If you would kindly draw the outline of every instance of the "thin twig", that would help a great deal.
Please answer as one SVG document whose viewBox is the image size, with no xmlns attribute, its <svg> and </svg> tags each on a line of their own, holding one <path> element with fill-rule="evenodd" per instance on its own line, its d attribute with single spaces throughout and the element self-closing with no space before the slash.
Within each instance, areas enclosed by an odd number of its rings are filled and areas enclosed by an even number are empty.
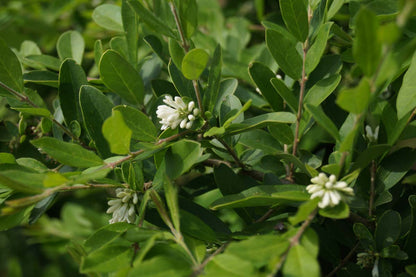
<svg viewBox="0 0 416 277">
<path fill-rule="evenodd" d="M 342 261 L 325 277 L 331 277 L 335 275 L 351 258 L 358 247 L 359 245 L 359 243 L 356 243 L 356 244 L 350 251 Z"/>
<path fill-rule="evenodd" d="M 202 262 L 199 266 L 195 268 L 193 274 L 190 276 L 194 277 L 198 276 L 203 270 L 208 263 L 217 255 L 224 251 L 224 250 L 228 244 L 228 242 L 222 245 L 214 252 Z"/>
<path fill-rule="evenodd" d="M 311 223 L 315 216 L 316 216 L 318 209 L 315 209 L 302 224 L 297 232 L 290 240 L 290 244 L 288 248 L 282 255 L 279 261 L 276 265 L 273 271 L 269 276 L 270 277 L 271 277 L 275 276 L 278 271 L 279 271 L 287 257 L 291 249 L 299 243 L 301 237 Z"/>
<path fill-rule="evenodd" d="M 222 144 L 233 158 L 236 164 L 244 170 L 246 169 L 246 167 L 241 161 L 238 157 L 234 150 L 226 143 L 224 139 L 221 138 L 216 136 L 215 138 Z"/>
<path fill-rule="evenodd" d="M 17 91 L 11 88 L 2 82 L 0 80 L 0 87 L 2 87 L 18 98 L 21 102 L 24 102 L 35 108 L 39 108 L 39 106 L 37 105 L 29 99 L 30 98 Z M 82 144 L 79 139 L 79 138 L 74 135 L 71 131 L 60 123 L 55 119 L 53 117 L 49 117 L 49 119 L 53 121 L 54 125 L 55 124 L 64 131 L 64 133 L 71 137 L 71 139 L 72 139 Z"/>
<path fill-rule="evenodd" d="M 176 8 L 173 1 L 169 1 L 169 6 L 170 4 L 171 11 L 174 17 L 175 22 L 179 33 L 182 44 L 183 49 L 187 52 L 189 51 L 189 46 L 185 37 L 184 33 L 180 20 L 179 16 L 178 16 Z"/>
<path fill-rule="evenodd" d="M 200 110 L 201 117 L 205 120 L 206 120 L 204 109 L 202 102 L 201 93 L 200 95 L 199 85 L 197 80 L 192 80 L 193 85 L 195 93 L 197 98 L 198 106 Z"/>
</svg>

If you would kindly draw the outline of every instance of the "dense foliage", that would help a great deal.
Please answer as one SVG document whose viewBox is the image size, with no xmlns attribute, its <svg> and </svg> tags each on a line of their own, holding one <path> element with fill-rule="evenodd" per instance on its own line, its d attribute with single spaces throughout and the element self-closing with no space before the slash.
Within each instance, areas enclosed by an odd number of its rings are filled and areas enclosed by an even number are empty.
<svg viewBox="0 0 416 277">
<path fill-rule="evenodd" d="M 0 11 L 0 275 L 15 276 L 206 276 L 416 276 L 416 120 L 416 16 L 416 0 L 285 0 L 225 1 L 203 0 L 126 0 L 109 2 L 80 0 L 52 1 L 6 1 Z"/>
</svg>

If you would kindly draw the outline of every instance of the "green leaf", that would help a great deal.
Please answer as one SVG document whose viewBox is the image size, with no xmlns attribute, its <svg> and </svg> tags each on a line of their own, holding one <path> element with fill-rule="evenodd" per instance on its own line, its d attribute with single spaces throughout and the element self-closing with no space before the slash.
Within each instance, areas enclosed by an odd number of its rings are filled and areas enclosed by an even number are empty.
<svg viewBox="0 0 416 277">
<path fill-rule="evenodd" d="M 89 167 L 101 165 L 104 163 L 94 152 L 84 149 L 80 145 L 72 143 L 65 142 L 49 137 L 44 137 L 39 139 L 30 141 L 34 146 L 43 151 L 61 163 L 71 166 L 76 167 Z"/>
<path fill-rule="evenodd" d="M 318 65 L 325 50 L 329 35 L 333 22 L 328 22 L 320 27 L 320 28 L 314 42 L 309 49 L 306 56 L 305 64 L 306 74 L 309 75 L 316 67 Z"/>
<path fill-rule="evenodd" d="M 366 76 L 370 77 L 374 74 L 376 70 L 379 65 L 381 56 L 381 44 L 379 43 L 377 35 L 379 24 L 376 16 L 373 12 L 366 8 L 361 8 L 357 14 L 355 18 L 355 31 L 356 37 L 353 42 L 353 56 L 355 61 L 361 69 Z"/>
<path fill-rule="evenodd" d="M 82 258 L 80 268 L 80 273 L 97 272 L 110 272 L 119 270 L 125 267 L 129 266 L 133 255 L 133 248 L 128 246 L 109 245 L 91 253 L 87 256 Z"/>
<path fill-rule="evenodd" d="M 309 89 L 304 99 L 304 103 L 316 106 L 320 105 L 336 88 L 341 80 L 341 75 L 337 74 L 324 79 L 318 81 L 313 87 Z"/>
<path fill-rule="evenodd" d="M 184 210 L 180 210 L 180 219 L 181 231 L 185 234 L 194 237 L 194 238 L 208 242 L 213 242 L 218 240 L 216 234 L 210 226 L 202 219 L 190 212 Z"/>
<path fill-rule="evenodd" d="M 98 68 L 99 62 L 103 53 L 103 48 L 102 41 L 100 40 L 96 40 L 94 44 L 94 58 L 95 64 Z"/>
<path fill-rule="evenodd" d="M 117 222 L 119 223 L 110 224 L 103 227 L 99 229 L 95 232 L 85 241 L 84 245 L 86 252 L 92 252 L 97 250 L 109 244 L 126 232 L 126 231 L 135 227 L 134 225 L 123 222 Z"/>
<path fill-rule="evenodd" d="M 33 115 L 37 116 L 50 117 L 51 115 L 50 111 L 44 108 L 13 108 L 13 107 L 11 108 L 17 111 L 21 112 L 24 114 Z"/>
<path fill-rule="evenodd" d="M 176 186 L 166 175 L 163 182 L 163 185 L 166 199 L 167 205 L 169 209 L 170 215 L 173 225 L 178 232 L 180 232 L 180 217 L 178 201 L 178 191 Z"/>
<path fill-rule="evenodd" d="M 280 96 L 284 100 L 294 113 L 296 113 L 298 109 L 298 100 L 293 93 L 280 78 L 272 78 L 270 81 L 272 85 Z"/>
<path fill-rule="evenodd" d="M 354 233 L 359 240 L 362 246 L 366 249 L 370 249 L 375 250 L 375 242 L 373 236 L 366 226 L 361 223 L 355 223 L 353 227 L 353 229 Z"/>
<path fill-rule="evenodd" d="M 375 234 L 375 238 L 377 249 L 380 250 L 386 247 L 393 245 L 400 236 L 401 228 L 401 218 L 399 213 L 395 211 L 391 210 L 387 210 L 386 212 L 382 214 L 377 223 Z"/>
<path fill-rule="evenodd" d="M 319 257 L 318 256 L 319 250 L 319 239 L 318 234 L 311 228 L 307 228 L 309 229 L 306 229 L 301 238 L 300 242 L 303 247 L 315 258 Z"/>
<path fill-rule="evenodd" d="M 156 36 L 152 35 L 148 35 L 143 38 L 146 43 L 150 46 L 155 54 L 166 64 L 170 63 L 167 57 L 168 56 L 163 46 L 161 40 Z"/>
<path fill-rule="evenodd" d="M 131 277 L 139 276 L 164 277 L 168 276 L 175 277 L 184 277 L 192 275 L 192 269 L 190 264 L 183 258 L 178 254 L 174 256 L 160 254 L 152 257 L 143 261 L 139 266 L 135 267 L 130 271 L 128 276 Z"/>
<path fill-rule="evenodd" d="M 354 163 L 351 169 L 352 170 L 364 168 L 368 166 L 371 162 L 371 161 L 376 159 L 388 151 L 391 147 L 390 145 L 384 144 L 379 144 L 375 145 L 372 145 L 360 153 L 358 157 Z"/>
<path fill-rule="evenodd" d="M 185 51 L 184 50 L 177 40 L 172 38 L 169 38 L 168 44 L 169 52 L 171 58 L 177 68 L 182 68 L 182 62 L 185 55 Z"/>
<path fill-rule="evenodd" d="M 110 117 L 112 113 L 112 109 L 113 105 L 109 99 L 99 90 L 91 86 L 82 86 L 80 90 L 80 104 L 82 112 L 83 120 L 86 129 L 88 134 L 93 141 L 97 149 L 99 154 L 104 157 L 108 157 L 111 156 L 110 148 L 107 142 L 102 133 L 102 126 L 106 118 Z"/>
<path fill-rule="evenodd" d="M 274 59 L 275 59 L 279 66 L 285 74 L 289 75 L 292 79 L 297 80 L 301 78 L 302 72 L 302 65 L 303 63 L 302 58 L 296 49 L 297 40 L 289 34 L 284 33 L 282 30 L 274 29 L 266 29 L 266 43 L 268 48 Z M 292 2 L 290 1 L 282 1 L 285 2 Z"/>
<path fill-rule="evenodd" d="M 168 67 L 169 73 L 173 83 L 178 93 L 181 97 L 185 96 L 194 99 L 192 100 L 196 100 L 194 95 L 195 95 L 193 88 L 193 86 L 192 81 L 185 78 L 182 73 L 175 65 L 172 61 L 170 61 Z"/>
<path fill-rule="evenodd" d="M 406 272 L 412 276 L 412 277 L 416 276 L 416 264 L 411 265 L 405 267 Z"/>
<path fill-rule="evenodd" d="M 305 187 L 300 185 L 263 185 L 259 186 L 253 187 L 236 194 L 228 195 L 215 201 L 210 205 L 213 210 L 225 208 L 253 207 L 277 205 L 286 205 L 294 202 L 305 201 L 309 199 L 309 194 L 305 192 Z"/>
<path fill-rule="evenodd" d="M 404 249 L 409 256 L 410 257 L 411 257 L 413 261 L 416 254 L 416 195 L 410 195 L 408 199 L 409 204 L 411 208 L 411 216 L 410 218 L 411 220 L 409 232 L 407 236 L 407 238 L 405 242 Z"/>
<path fill-rule="evenodd" d="M 276 235 L 270 235 L 257 235 L 249 237 L 247 240 L 236 242 L 231 242 L 227 248 L 226 253 L 233 255 L 246 261 L 249 261 L 259 268 L 263 266 L 268 264 L 272 259 L 278 257 L 285 252 L 289 245 L 289 242 L 283 239 Z"/>
<path fill-rule="evenodd" d="M 113 110 L 111 117 L 107 118 L 104 122 L 102 126 L 102 132 L 108 143 L 109 143 L 111 152 L 115 154 L 125 154 L 129 153 L 130 149 L 130 143 L 132 132 L 129 128 L 124 121 L 123 116 L 118 110 Z"/>
<path fill-rule="evenodd" d="M 85 44 L 84 40 L 80 33 L 76 31 L 67 31 L 60 36 L 57 42 L 56 48 L 57 48 L 58 55 L 61 60 L 62 61 L 68 58 L 72 59 L 79 64 L 81 64 L 83 56 Z"/>
<path fill-rule="evenodd" d="M 284 276 L 309 277 L 316 277 L 320 276 L 320 269 L 319 264 L 316 258 L 301 245 L 298 244 L 291 248 L 284 264 L 282 271 Z"/>
<path fill-rule="evenodd" d="M 59 78 L 59 86 L 58 90 L 59 94 L 59 100 L 63 115 L 67 124 L 75 120 L 82 123 L 82 115 L 80 106 L 79 95 L 81 86 L 88 84 L 87 78 L 81 66 L 71 59 L 66 59 L 62 64 L 60 69 Z"/>
<path fill-rule="evenodd" d="M 218 95 L 214 102 L 215 102 L 213 113 L 215 115 L 219 115 L 220 113 L 221 107 L 223 103 L 227 100 L 227 96 L 233 95 L 235 92 L 238 86 L 238 81 L 235 79 L 224 79 L 220 84 Z"/>
<path fill-rule="evenodd" d="M 289 218 L 290 223 L 293 225 L 295 225 L 306 220 L 311 213 L 316 209 L 320 200 L 319 198 L 315 198 L 313 199 L 308 201 L 300 205 L 295 215 Z"/>
<path fill-rule="evenodd" d="M 340 139 L 338 130 L 336 126 L 332 121 L 324 112 L 320 106 L 314 106 L 309 104 L 305 104 L 307 109 L 311 114 L 317 123 L 323 128 L 337 141 Z"/>
<path fill-rule="evenodd" d="M 370 85 L 367 79 L 363 78 L 357 87 L 350 89 L 345 89 L 340 91 L 337 98 L 336 103 L 343 109 L 347 111 L 355 114 L 359 114 L 365 111 L 368 107 L 371 95 L 371 90 Z"/>
<path fill-rule="evenodd" d="M 9 153 L 0 152 L 0 164 L 16 164 L 16 161 L 13 155 Z"/>
<path fill-rule="evenodd" d="M 247 119 L 240 123 L 232 124 L 227 128 L 227 134 L 235 134 L 248 131 L 249 130 L 257 128 L 263 128 L 263 127 L 277 123 L 294 123 L 296 119 L 295 115 L 291 113 L 287 112 L 274 112 L 272 113 L 268 113 Z"/>
<path fill-rule="evenodd" d="M 342 202 L 341 203 L 334 207 L 328 207 L 324 209 L 320 209 L 319 212 L 319 213 L 321 216 L 335 219 L 340 219 L 347 218 L 349 215 L 350 211 L 349 207 L 346 203 Z"/>
<path fill-rule="evenodd" d="M 28 172 L 17 169 L 6 169 L 2 168 L 0 172 L 0 184 L 14 190 L 18 192 L 22 192 L 32 194 L 38 193 L 42 193 L 44 189 L 43 185 L 43 181 L 46 175 L 45 174 Z"/>
<path fill-rule="evenodd" d="M 306 1 L 302 0 L 293 0 L 289 1 L 283 0 L 279 0 L 279 4 L 283 19 L 287 28 L 299 41 L 304 42 L 308 36 L 309 29 L 308 16 Z"/>
<path fill-rule="evenodd" d="M 198 9 L 197 5 L 196 0 L 183 0 L 179 2 L 179 13 L 183 30 L 186 37 L 189 38 L 193 35 L 198 25 Z"/>
<path fill-rule="evenodd" d="M 399 246 L 395 245 L 391 245 L 382 249 L 380 253 L 380 256 L 384 258 L 388 258 L 400 260 L 406 260 L 408 259 L 408 255 L 405 252 L 401 251 Z"/>
<path fill-rule="evenodd" d="M 129 60 L 132 65 L 135 66 L 137 65 L 137 52 L 139 32 L 138 31 L 139 23 L 139 19 L 132 7 L 128 4 L 127 0 L 123 0 L 121 4 L 121 18 L 123 22 L 123 28 L 126 35 L 127 47 L 129 55 Z"/>
<path fill-rule="evenodd" d="M 240 277 L 247 276 L 247 277 L 255 275 L 254 266 L 248 261 L 240 258 L 236 256 L 229 254 L 225 253 L 220 255 L 215 256 L 207 265 L 205 271 L 205 275 L 203 276 L 212 277 L 224 276 L 231 277 Z"/>
<path fill-rule="evenodd" d="M 289 125 L 285 124 L 275 124 L 268 126 L 268 130 L 271 135 L 282 144 L 292 145 L 294 138 L 293 132 Z"/>
<path fill-rule="evenodd" d="M 111 4 L 103 4 L 95 8 L 92 14 L 92 18 L 96 24 L 108 30 L 119 32 L 123 32 L 124 31 L 122 23 L 121 10 L 119 6 Z"/>
<path fill-rule="evenodd" d="M 12 89 L 18 92 L 23 93 L 23 85 L 22 70 L 21 65 L 16 55 L 6 44 L 7 43 L 0 38 L 0 81 Z M 10 96 L 10 92 L 7 91 L 0 87 L 0 95 Z"/>
<path fill-rule="evenodd" d="M 258 62 L 253 62 L 249 67 L 249 73 L 251 78 L 256 85 L 259 89 L 261 93 L 266 99 L 274 111 L 281 111 L 283 108 L 283 103 L 282 99 L 278 96 L 274 87 L 269 81 L 277 76 L 266 66 Z"/>
<path fill-rule="evenodd" d="M 142 104 L 144 96 L 144 88 L 142 78 L 135 68 L 116 52 L 112 50 L 107 50 L 102 56 L 100 61 L 99 68 L 101 78 L 106 86 L 112 90 L 112 91 L 133 104 Z"/>
<path fill-rule="evenodd" d="M 416 85 L 416 81 L 414 77 L 416 73 L 416 54 L 414 54 L 410 66 L 403 78 L 402 85 L 398 93 L 396 102 L 397 114 L 398 119 L 401 119 L 406 116 L 409 112 L 413 111 L 416 106 L 416 95 L 414 92 Z"/>
<path fill-rule="evenodd" d="M 26 57 L 26 58 L 39 64 L 55 71 L 59 71 L 59 70 L 61 63 L 59 59 L 53 56 L 45 55 L 30 55 Z"/>
<path fill-rule="evenodd" d="M 202 161 L 201 159 L 205 159 L 206 157 L 202 155 L 203 151 L 200 144 L 194 141 L 186 140 L 181 140 L 171 145 L 171 146 L 166 153 L 165 159 L 166 165 L 166 173 L 172 180 L 180 176 L 184 173 L 191 169 L 191 167 L 198 163 Z"/>
<path fill-rule="evenodd" d="M 132 132 L 132 138 L 137 140 L 149 142 L 155 141 L 157 137 L 157 129 L 149 118 L 149 117 L 139 110 L 129 106 L 124 105 L 120 105 L 113 108 L 113 110 L 121 113 L 125 123 Z"/>
<path fill-rule="evenodd" d="M 69 181 L 68 179 L 61 174 L 56 172 L 48 172 L 46 176 L 43 181 L 44 187 L 50 188 L 51 187 L 55 187 L 64 184 Z"/>
<path fill-rule="evenodd" d="M 59 87 L 58 77 L 59 79 L 58 74 L 55 73 L 50 71 L 42 70 L 34 70 L 23 74 L 24 81 L 26 85 L 26 83 L 30 83 L 47 86 L 55 88 Z"/>
<path fill-rule="evenodd" d="M 155 31 L 155 32 L 160 33 L 173 38 L 178 39 L 177 35 L 159 18 L 157 17 L 151 12 L 147 9 L 137 0 L 129 0 L 128 2 L 132 7 L 134 11 L 138 14 L 139 18 L 145 22 L 149 27 Z"/>
<path fill-rule="evenodd" d="M 196 48 L 197 49 L 193 49 L 187 53 L 184 57 L 182 61 L 182 72 L 184 76 L 188 79 L 193 80 L 197 80 L 204 70 L 209 60 L 209 55 L 204 50 Z"/>
<path fill-rule="evenodd" d="M 213 112 L 219 93 L 221 77 L 222 59 L 222 53 L 221 46 L 217 45 L 215 49 L 211 63 L 210 71 L 209 72 L 208 83 L 207 87 L 203 96 L 203 101 L 204 105 L 209 111 Z"/>
</svg>

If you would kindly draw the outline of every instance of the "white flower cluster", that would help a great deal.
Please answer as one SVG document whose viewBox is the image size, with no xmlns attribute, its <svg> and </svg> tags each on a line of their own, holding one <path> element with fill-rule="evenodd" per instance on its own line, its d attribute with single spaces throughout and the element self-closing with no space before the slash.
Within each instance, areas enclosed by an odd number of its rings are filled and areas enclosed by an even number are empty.
<svg viewBox="0 0 416 277">
<path fill-rule="evenodd" d="M 194 101 L 191 101 L 187 104 L 183 101 L 181 97 L 176 96 L 174 99 L 169 95 L 164 98 L 163 102 L 167 104 L 158 106 L 156 111 L 157 117 L 161 119 L 160 123 L 162 124 L 161 130 L 164 130 L 168 128 L 174 129 L 179 126 L 180 128 L 185 129 L 183 128 L 189 129 L 191 128 L 196 117 L 199 113 L 199 109 L 195 107 Z"/>
<path fill-rule="evenodd" d="M 379 128 L 379 126 L 376 127 L 373 132 L 372 128 L 368 125 L 366 125 L 365 128 L 366 132 L 366 136 L 369 141 L 372 142 L 377 142 L 378 138 Z"/>
<path fill-rule="evenodd" d="M 119 199 L 115 199 L 108 201 L 109 209 L 108 207 L 107 213 L 112 213 L 112 219 L 108 222 L 111 224 L 118 222 L 123 222 L 134 223 L 136 215 L 134 206 L 138 203 L 138 197 L 137 193 L 130 189 L 124 188 L 116 188 L 116 197 Z"/>
<path fill-rule="evenodd" d="M 321 200 L 318 205 L 321 208 L 329 207 L 333 207 L 339 204 L 341 200 L 345 201 L 348 196 L 353 196 L 354 194 L 353 189 L 349 187 L 345 181 L 337 182 L 335 175 L 332 175 L 328 178 L 325 173 L 320 173 L 318 176 L 311 179 L 312 184 L 306 187 L 307 191 L 311 194 L 311 200 L 318 197 L 322 199 Z"/>
</svg>

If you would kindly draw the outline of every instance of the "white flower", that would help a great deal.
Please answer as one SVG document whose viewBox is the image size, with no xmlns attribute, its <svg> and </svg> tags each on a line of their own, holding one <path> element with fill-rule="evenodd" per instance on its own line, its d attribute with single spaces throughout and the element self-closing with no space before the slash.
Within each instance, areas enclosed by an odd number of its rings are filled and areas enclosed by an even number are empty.
<svg viewBox="0 0 416 277">
<path fill-rule="evenodd" d="M 116 190 L 116 195 L 117 199 L 115 199 L 108 201 L 108 205 L 110 206 L 106 212 L 109 213 L 113 213 L 112 218 L 109 222 L 110 224 L 118 222 L 123 222 L 134 223 L 136 215 L 134 207 L 138 202 L 138 197 L 137 193 L 130 189 L 118 188 Z"/>
<path fill-rule="evenodd" d="M 346 201 L 348 197 L 354 195 L 353 189 L 349 187 L 345 181 L 337 182 L 335 175 L 332 175 L 328 178 L 324 173 L 320 173 L 318 176 L 311 179 L 312 184 L 306 187 L 307 191 L 311 194 L 311 199 L 320 198 L 321 200 L 318 204 L 319 208 L 332 207 L 338 205 L 341 201 Z"/>
<path fill-rule="evenodd" d="M 365 128 L 366 132 L 366 135 L 367 139 L 371 142 L 377 142 L 378 138 L 379 128 L 379 126 L 376 127 L 373 132 L 372 128 L 368 125 L 367 124 Z"/>
<path fill-rule="evenodd" d="M 168 128 L 174 129 L 178 127 L 178 126 L 183 129 L 189 129 L 191 128 L 196 117 L 199 113 L 199 109 L 195 108 L 195 104 L 192 100 L 187 104 L 183 101 L 181 97 L 176 96 L 174 99 L 169 95 L 164 98 L 163 102 L 167 104 L 158 106 L 156 111 L 157 117 L 161 119 L 160 123 L 162 124 L 161 130 L 164 130 Z"/>
<path fill-rule="evenodd" d="M 370 268 L 374 265 L 375 259 L 374 260 L 374 255 L 366 252 L 362 252 L 357 254 L 357 262 L 356 264 L 360 266 L 362 268 Z"/>
</svg>

